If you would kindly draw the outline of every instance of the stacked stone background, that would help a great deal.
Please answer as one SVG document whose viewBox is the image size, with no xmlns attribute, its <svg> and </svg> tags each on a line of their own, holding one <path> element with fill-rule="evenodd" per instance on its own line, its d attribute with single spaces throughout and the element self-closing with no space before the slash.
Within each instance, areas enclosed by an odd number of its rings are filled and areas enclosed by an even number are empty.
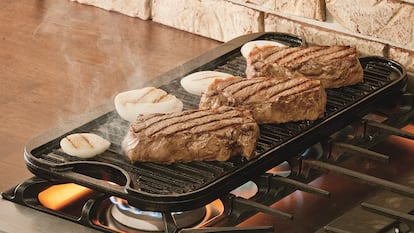
<svg viewBox="0 0 414 233">
<path fill-rule="evenodd" d="M 149 20 L 216 40 L 226 42 L 238 36 L 256 32 L 279 32 L 295 34 L 304 38 L 306 42 L 325 45 L 340 44 L 356 46 L 360 56 L 374 55 L 381 56 L 396 60 L 405 66 L 411 77 L 414 73 L 414 0 L 272 0 L 71 0 L 79 3 L 91 5 L 110 11 L 117 12 L 144 20 Z"/>
</svg>

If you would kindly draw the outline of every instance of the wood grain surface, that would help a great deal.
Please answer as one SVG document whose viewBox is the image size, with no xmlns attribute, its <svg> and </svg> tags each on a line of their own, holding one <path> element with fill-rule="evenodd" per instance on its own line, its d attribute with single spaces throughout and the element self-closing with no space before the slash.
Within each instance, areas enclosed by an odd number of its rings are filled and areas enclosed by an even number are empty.
<svg viewBox="0 0 414 233">
<path fill-rule="evenodd" d="M 144 86 L 146 82 L 167 71 L 218 46 L 219 42 L 177 30 L 152 22 L 134 18 L 65 0 L 1 0 L 0 5 L 0 154 L 0 191 L 5 191 L 33 175 L 26 168 L 23 157 L 24 147 L 29 140 L 38 134 L 65 123 L 80 114 L 90 111 L 98 106 L 112 102 L 115 95 L 121 91 Z"/>
</svg>

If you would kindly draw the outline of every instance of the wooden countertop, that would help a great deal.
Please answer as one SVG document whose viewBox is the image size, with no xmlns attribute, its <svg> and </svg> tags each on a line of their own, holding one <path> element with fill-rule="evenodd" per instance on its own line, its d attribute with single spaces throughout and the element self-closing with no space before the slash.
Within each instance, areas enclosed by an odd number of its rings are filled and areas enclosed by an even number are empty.
<svg viewBox="0 0 414 233">
<path fill-rule="evenodd" d="M 5 191 L 33 175 L 27 170 L 23 157 L 23 150 L 27 142 L 38 134 L 71 120 L 78 115 L 89 111 L 101 105 L 111 102 L 115 94 L 121 91 L 144 86 L 146 82 L 167 71 L 218 46 L 219 42 L 170 28 L 150 21 L 146 21 L 65 0 L 1 0 L 0 5 L 0 155 L 0 191 Z"/>
</svg>

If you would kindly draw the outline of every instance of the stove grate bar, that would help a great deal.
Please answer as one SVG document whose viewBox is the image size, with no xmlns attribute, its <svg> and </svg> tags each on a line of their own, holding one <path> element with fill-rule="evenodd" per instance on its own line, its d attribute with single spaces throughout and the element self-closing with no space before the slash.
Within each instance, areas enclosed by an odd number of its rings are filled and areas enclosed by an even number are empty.
<svg viewBox="0 0 414 233">
<path fill-rule="evenodd" d="M 403 137 L 409 139 L 414 140 L 414 134 L 391 126 L 374 121 L 369 120 L 365 122 L 366 127 L 372 127 L 378 129 L 380 129 L 393 135 Z"/>
<path fill-rule="evenodd" d="M 374 160 L 384 163 L 388 163 L 390 158 L 386 155 L 376 152 L 372 151 L 368 149 L 357 146 L 351 144 L 340 142 L 333 142 L 332 141 L 331 146 L 338 150 L 342 152 L 348 152 L 352 154 L 356 154 L 356 155 Z M 337 161 L 343 153 L 333 153 L 331 152 L 329 156 L 331 158 L 335 161 Z"/>
<path fill-rule="evenodd" d="M 331 193 L 328 191 L 314 187 L 308 184 L 292 179 L 286 177 L 276 176 L 272 176 L 270 179 L 275 182 L 282 183 L 282 184 L 294 186 L 297 190 L 300 190 L 305 192 L 314 194 L 326 197 L 330 197 Z"/>
<path fill-rule="evenodd" d="M 315 160 L 310 160 L 306 159 L 303 160 L 303 164 L 315 169 L 328 172 L 332 172 L 339 175 L 343 175 L 347 177 L 352 178 L 356 181 L 366 184 L 374 186 L 381 187 L 392 192 L 393 192 L 411 197 L 414 197 L 414 188 L 396 183 L 369 175 L 355 171 L 341 167 L 324 162 Z"/>
<path fill-rule="evenodd" d="M 337 227 L 327 226 L 326 226 L 322 229 L 324 229 L 324 232 L 329 233 L 351 233 L 351 232 L 336 228 Z"/>
<path fill-rule="evenodd" d="M 360 204 L 363 208 L 371 212 L 391 218 L 404 223 L 410 228 L 410 233 L 414 228 L 414 215 L 413 215 L 398 211 L 372 204 L 364 202 Z"/>
<path fill-rule="evenodd" d="M 259 203 L 252 200 L 234 196 L 230 195 L 232 196 L 230 198 L 233 204 L 238 205 L 249 207 L 250 207 L 260 212 L 266 213 L 276 217 L 291 220 L 293 220 L 293 215 L 284 212 Z"/>
<path fill-rule="evenodd" d="M 274 232 L 274 230 L 272 226 L 268 226 L 248 227 L 242 227 L 236 226 L 238 227 L 213 227 L 194 229 L 183 229 L 178 232 L 181 233 L 270 233 Z"/>
<path fill-rule="evenodd" d="M 171 212 L 165 213 L 167 212 L 163 212 L 162 216 L 165 230 L 165 233 L 176 233 L 178 232 L 178 228 L 175 220 Z"/>
</svg>

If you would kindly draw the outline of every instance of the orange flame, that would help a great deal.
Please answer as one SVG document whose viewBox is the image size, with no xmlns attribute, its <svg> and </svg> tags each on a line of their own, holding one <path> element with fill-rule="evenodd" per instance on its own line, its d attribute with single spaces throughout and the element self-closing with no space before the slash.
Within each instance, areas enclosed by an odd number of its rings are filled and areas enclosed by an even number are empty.
<svg viewBox="0 0 414 233">
<path fill-rule="evenodd" d="M 66 184 L 53 185 L 38 194 L 38 199 L 41 204 L 45 207 L 54 210 L 59 210 L 80 199 L 88 196 L 94 192 L 93 190 L 73 183 L 68 183 Z"/>
</svg>

